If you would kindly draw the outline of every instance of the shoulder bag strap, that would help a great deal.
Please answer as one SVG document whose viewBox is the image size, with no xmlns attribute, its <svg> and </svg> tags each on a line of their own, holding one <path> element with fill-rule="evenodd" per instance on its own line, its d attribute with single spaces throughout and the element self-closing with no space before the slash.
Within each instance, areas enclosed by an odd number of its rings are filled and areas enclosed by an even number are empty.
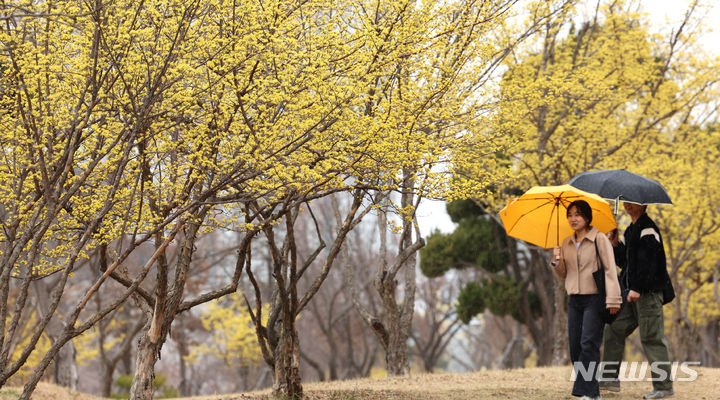
<svg viewBox="0 0 720 400">
<path fill-rule="evenodd" d="M 597 239 L 595 239 L 594 242 L 596 252 L 596 256 L 598 264 L 598 269 L 593 273 L 593 277 L 595 281 L 598 292 L 600 294 L 603 296 L 606 296 L 605 283 L 605 273 L 603 264 L 601 259 L 599 255 L 599 252 L 597 244 Z"/>
</svg>

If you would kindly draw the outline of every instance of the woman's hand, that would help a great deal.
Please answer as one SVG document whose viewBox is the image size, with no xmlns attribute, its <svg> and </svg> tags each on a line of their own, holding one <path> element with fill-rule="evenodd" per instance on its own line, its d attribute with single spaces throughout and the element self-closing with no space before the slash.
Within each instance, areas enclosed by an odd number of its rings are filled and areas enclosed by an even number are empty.
<svg viewBox="0 0 720 400">
<path fill-rule="evenodd" d="M 611 315 L 613 315 L 619 312 L 620 308 L 616 307 L 610 307 L 608 309 Z"/>
<path fill-rule="evenodd" d="M 553 250 L 553 261 L 552 259 L 553 264 L 557 264 L 559 262 L 561 253 L 560 251 L 560 247 L 555 247 Z"/>
</svg>

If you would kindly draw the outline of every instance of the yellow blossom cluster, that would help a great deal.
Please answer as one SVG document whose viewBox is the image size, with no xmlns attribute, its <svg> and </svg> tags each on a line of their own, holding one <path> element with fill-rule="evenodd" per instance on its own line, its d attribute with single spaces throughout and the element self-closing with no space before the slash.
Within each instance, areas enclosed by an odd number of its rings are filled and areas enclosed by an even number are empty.
<svg viewBox="0 0 720 400">
<path fill-rule="evenodd" d="M 265 207 L 291 198 L 302 199 L 357 187 L 382 190 L 397 189 L 405 176 L 413 176 L 414 190 L 425 196 L 465 195 L 483 188 L 452 184 L 452 168 L 467 168 L 468 154 L 492 154 L 497 148 L 494 137 L 469 135 L 483 124 L 485 99 L 476 92 L 488 78 L 488 68 L 496 62 L 502 39 L 494 39 L 510 2 L 351 1 L 334 2 L 277 0 L 266 2 L 152 0 L 141 2 L 126 0 L 86 3 L 64 0 L 3 7 L 4 22 L 0 32 L 0 145 L 0 197 L 3 205 L 0 238 L 3 265 L 44 275 L 88 256 L 96 246 L 123 237 L 138 239 L 146 235 L 167 235 L 179 220 L 200 207 L 224 208 L 203 222 L 205 231 L 225 226 L 252 226 L 248 216 L 229 213 L 247 203 Z"/>
</svg>

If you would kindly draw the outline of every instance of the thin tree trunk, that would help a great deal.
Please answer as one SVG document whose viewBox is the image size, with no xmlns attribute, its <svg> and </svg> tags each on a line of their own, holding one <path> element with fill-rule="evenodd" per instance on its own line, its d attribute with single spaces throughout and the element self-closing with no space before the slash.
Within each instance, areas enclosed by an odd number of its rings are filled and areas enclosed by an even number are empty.
<svg viewBox="0 0 720 400">
<path fill-rule="evenodd" d="M 345 278 L 352 294 L 353 304 L 364 320 L 375 334 L 385 352 L 386 368 L 389 375 L 407 375 L 409 371 L 407 341 L 409 337 L 414 310 L 416 256 L 417 252 L 425 243 L 419 234 L 414 213 L 410 215 L 403 215 L 403 230 L 393 264 L 388 264 L 387 243 L 387 221 L 386 212 L 387 206 L 382 206 L 378 213 L 378 225 L 380 240 L 380 263 L 373 284 L 382 301 L 384 314 L 382 318 L 373 315 L 360 303 L 354 281 L 354 272 L 350 262 L 347 262 Z M 413 204 L 414 195 L 412 193 L 413 183 L 411 177 L 406 177 L 405 184 L 406 191 L 402 194 L 401 203 L 401 209 L 417 208 L 417 204 Z M 396 301 L 397 275 L 401 268 L 405 268 L 404 299 L 401 305 Z M 413 227 L 417 234 L 417 240 L 413 243 L 412 238 Z"/>
<path fill-rule="evenodd" d="M 703 341 L 705 345 L 702 350 L 702 356 L 700 360 L 703 366 L 717 368 L 720 364 L 720 345 L 719 341 L 720 331 L 720 321 L 714 320 L 708 323 L 703 329 L 704 340 Z"/>
<path fill-rule="evenodd" d="M 570 362 L 569 357 L 569 349 L 567 325 L 567 319 L 566 298 L 564 286 L 560 280 L 556 278 L 554 291 L 555 309 L 555 313 L 553 319 L 554 331 L 553 356 L 553 365 L 566 365 Z"/>
<path fill-rule="evenodd" d="M 176 328 L 171 332 L 171 336 L 175 343 L 178 351 L 178 371 L 179 375 L 178 392 L 181 397 L 187 397 L 191 396 L 190 389 L 190 381 L 188 375 L 188 371 L 187 364 L 184 358 L 189 355 L 188 342 L 186 332 L 187 327 L 184 325 L 185 320 L 181 315 L 176 322 Z"/>
<path fill-rule="evenodd" d="M 299 342 L 296 321 L 299 314 L 317 292 L 327 276 L 341 250 L 347 235 L 372 208 L 367 208 L 358 215 L 364 192 L 356 189 L 353 193 L 353 202 L 342 223 L 337 228 L 336 235 L 325 259 L 322 263 L 321 272 L 310 281 L 310 285 L 302 297 L 298 296 L 298 282 L 325 247 L 325 243 L 319 235 L 320 244 L 308 259 L 299 260 L 295 235 L 295 223 L 300 209 L 300 205 L 293 205 L 293 209 L 284 215 L 286 228 L 282 251 L 275 241 L 275 235 L 271 226 L 263 227 L 272 258 L 272 279 L 274 286 L 267 327 L 262 327 L 262 305 L 261 292 L 252 272 L 248 267 L 248 276 L 255 290 L 256 302 L 255 312 L 251 314 L 256 328 L 256 332 L 263 356 L 266 362 L 274 371 L 274 380 L 273 387 L 275 396 L 293 399 L 302 397 L 303 391 L 301 382 Z M 319 232 L 318 224 L 315 220 L 315 225 Z"/>
<path fill-rule="evenodd" d="M 187 369 L 187 364 L 185 358 L 189 353 L 187 349 L 186 343 L 182 342 L 183 343 L 178 343 L 179 350 L 178 355 L 180 381 L 178 385 L 178 389 L 180 397 L 188 397 L 192 395 L 190 391 L 190 385 L 191 383 L 188 377 Z"/>
<path fill-rule="evenodd" d="M 76 359 L 76 350 L 72 341 L 69 341 L 62 346 L 58 353 L 54 358 L 55 369 L 54 372 L 54 379 L 56 384 L 73 390 L 77 390 L 78 378 L 78 371 Z"/>
<path fill-rule="evenodd" d="M 310 357 L 304 352 L 300 348 L 300 355 L 303 360 L 308 364 L 317 372 L 318 377 L 318 381 L 325 381 L 326 379 L 325 372 L 320 364 L 316 361 Z M 330 378 L 331 381 L 335 379 Z"/>
<path fill-rule="evenodd" d="M 68 341 L 60 349 L 53 359 L 54 365 L 53 377 L 56 384 L 73 390 L 77 390 L 78 378 L 78 371 L 76 359 L 76 350 L 72 341 Z M 51 293 L 53 285 L 48 283 L 47 279 L 43 280 L 37 280 L 33 282 L 33 286 L 36 292 L 37 306 L 38 312 L 43 318 L 50 313 L 51 306 L 49 296 L 46 294 Z M 54 315 L 51 319 L 46 328 L 45 332 L 53 344 L 62 335 L 65 328 L 64 322 L 60 320 L 58 316 Z"/>
<path fill-rule="evenodd" d="M 112 394 L 112 390 L 114 369 L 113 366 L 105 365 L 101 372 L 101 396 L 105 398 L 109 398 Z"/>
<path fill-rule="evenodd" d="M 403 221 L 403 228 L 395 261 L 390 266 L 384 261 L 376 279 L 375 285 L 380 295 L 385 311 L 385 333 L 386 367 L 389 375 L 402 376 L 409 374 L 408 348 L 407 343 L 410 333 L 414 311 L 416 285 L 415 278 L 417 252 L 425 244 L 415 224 L 417 220 L 413 211 L 412 215 L 402 215 Z M 411 172 L 405 171 L 401 201 L 401 209 L 406 210 L 413 207 L 416 209 L 418 204 L 414 204 L 414 183 Z M 403 300 L 401 305 L 396 301 L 397 275 L 404 268 L 404 275 Z M 380 256 L 385 259 L 387 247 L 383 242 Z M 380 224 L 380 228 L 384 229 L 384 212 Z M 413 243 L 413 227 L 416 232 L 416 241 Z M 382 242 L 386 238 L 381 230 Z"/>
</svg>

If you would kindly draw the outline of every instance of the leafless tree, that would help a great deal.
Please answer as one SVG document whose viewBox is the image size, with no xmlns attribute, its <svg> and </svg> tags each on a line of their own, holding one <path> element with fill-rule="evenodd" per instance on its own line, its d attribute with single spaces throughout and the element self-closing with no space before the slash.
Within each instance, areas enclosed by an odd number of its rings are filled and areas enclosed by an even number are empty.
<svg viewBox="0 0 720 400">
<path fill-rule="evenodd" d="M 373 285 L 381 301 L 382 306 L 378 314 L 373 313 L 364 305 L 359 297 L 355 280 L 359 268 L 367 269 L 367 266 L 360 266 L 347 263 L 346 279 L 353 294 L 353 301 L 357 310 L 374 333 L 385 353 L 386 368 L 391 375 L 405 375 L 409 373 L 409 364 L 407 342 L 410 335 L 415 303 L 417 251 L 424 245 L 424 240 L 420 235 L 415 215 L 421 197 L 413 194 L 413 181 L 406 174 L 406 180 L 403 186 L 407 189 L 400 194 L 399 210 L 413 210 L 407 215 L 399 212 L 401 223 L 401 234 L 393 250 L 389 250 L 388 229 L 388 213 L 390 209 L 387 202 L 383 202 L 377 216 L 380 257 L 377 261 Z M 398 288 L 398 275 L 402 270 L 404 279 L 401 294 Z M 403 296 L 399 302 L 397 297 L 399 294 Z M 389 256 L 389 251 L 394 251 L 393 255 Z"/>
<path fill-rule="evenodd" d="M 462 328 L 462 323 L 458 318 L 454 305 L 460 285 L 450 280 L 453 278 L 439 277 L 431 279 L 426 279 L 419 284 L 415 318 L 410 336 L 414 344 L 412 351 L 421 361 L 423 369 L 427 372 L 433 372 L 442 357 L 447 355 L 446 350 L 455 336 Z"/>
<path fill-rule="evenodd" d="M 314 298 L 308 305 L 308 309 L 298 321 L 298 328 L 301 333 L 301 348 L 300 355 L 307 366 L 315 370 L 317 378 L 321 380 L 333 380 L 367 376 L 376 361 L 379 343 L 371 338 L 372 334 L 354 309 L 350 292 L 341 270 L 333 269 Z M 348 234 L 338 262 L 345 263 L 350 259 L 365 261 L 356 261 L 361 265 L 367 265 L 366 261 L 378 257 L 377 240 L 374 240 L 374 230 L 368 228 L 367 221 L 360 224 Z M 336 215 L 340 213 L 339 202 L 326 199 L 320 201 L 325 207 L 316 207 L 322 235 L 329 237 L 337 230 Z M 361 287 L 364 292 L 373 288 L 370 280 L 364 280 Z M 308 253 L 311 249 L 305 248 L 303 252 Z M 314 231 L 305 233 L 315 235 Z"/>
<path fill-rule="evenodd" d="M 304 310 L 323 284 L 336 260 L 348 234 L 372 208 L 361 207 L 365 195 L 363 190 L 356 189 L 350 198 L 351 202 L 337 218 L 337 229 L 330 238 L 330 248 L 323 254 L 326 245 L 325 238 L 320 231 L 320 223 L 312 216 L 314 229 L 318 232 L 316 246 L 306 257 L 298 251 L 297 223 L 302 223 L 301 208 L 305 206 L 312 215 L 313 202 L 289 204 L 284 205 L 282 217 L 272 219 L 284 222 L 278 227 L 268 224 L 263 227 L 263 233 L 267 241 L 272 259 L 272 276 L 273 292 L 268 302 L 270 306 L 267 323 L 263 326 L 262 309 L 264 304 L 262 294 L 252 269 L 246 270 L 254 289 L 254 302 L 248 302 L 265 362 L 272 368 L 275 375 L 274 384 L 275 392 L 302 395 L 300 368 L 300 348 L 296 322 L 300 312 Z M 309 275 L 311 265 L 316 262 L 321 265 L 317 274 Z M 308 281 L 307 288 L 301 293 L 299 283 L 304 279 Z"/>
</svg>

